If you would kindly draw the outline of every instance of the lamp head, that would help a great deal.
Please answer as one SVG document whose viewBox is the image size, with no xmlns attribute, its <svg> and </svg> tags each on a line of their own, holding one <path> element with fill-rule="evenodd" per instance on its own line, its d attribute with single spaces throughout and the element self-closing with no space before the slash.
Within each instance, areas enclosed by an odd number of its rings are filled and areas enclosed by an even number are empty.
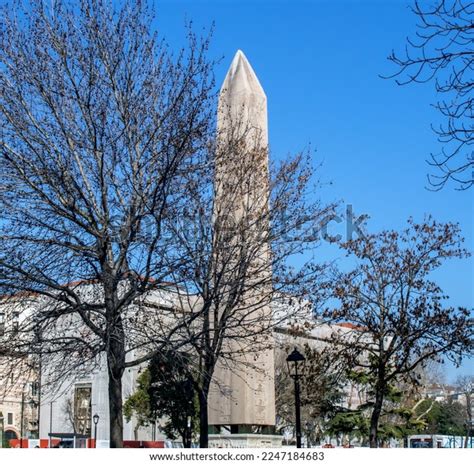
<svg viewBox="0 0 474 464">
<path fill-rule="evenodd" d="M 303 354 L 300 353 L 296 347 L 295 347 L 292 353 L 288 356 L 286 360 L 287 362 L 289 372 L 291 376 L 296 376 L 302 373 L 302 369 L 298 369 L 298 364 L 302 363 L 304 369 L 304 364 L 306 359 Z"/>
</svg>

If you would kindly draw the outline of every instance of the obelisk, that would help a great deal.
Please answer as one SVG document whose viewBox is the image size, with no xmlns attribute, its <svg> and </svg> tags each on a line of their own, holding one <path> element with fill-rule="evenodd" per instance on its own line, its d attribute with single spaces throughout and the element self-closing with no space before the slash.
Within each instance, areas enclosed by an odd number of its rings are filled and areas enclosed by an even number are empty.
<svg viewBox="0 0 474 464">
<path fill-rule="evenodd" d="M 236 245 L 239 240 L 256 240 L 246 248 L 254 247 L 255 257 L 249 270 L 249 282 L 256 282 L 255 287 L 248 291 L 245 301 L 235 314 L 244 313 L 242 325 L 249 324 L 240 331 L 244 337 L 255 324 L 255 337 L 239 340 L 239 327 L 233 328 L 232 341 L 224 342 L 232 358 L 232 346 L 238 347 L 235 359 L 218 363 L 209 400 L 209 424 L 230 426 L 233 433 L 248 432 L 255 426 L 267 426 L 266 433 L 275 425 L 275 401 L 273 337 L 271 331 L 259 333 L 260 329 L 268 325 L 272 318 L 270 301 L 264 294 L 270 295 L 271 277 L 270 247 L 267 241 L 269 188 L 268 167 L 267 98 L 259 81 L 243 52 L 238 50 L 233 60 L 220 91 L 218 110 L 218 151 L 224 152 L 222 159 L 216 160 L 215 187 L 215 216 L 229 217 L 229 242 Z M 245 320 L 245 312 L 258 305 L 258 309 Z M 247 233 L 243 233 L 242 229 L 248 223 Z M 232 234 L 232 223 L 236 230 Z M 249 323 L 252 317 L 256 321 Z"/>
</svg>

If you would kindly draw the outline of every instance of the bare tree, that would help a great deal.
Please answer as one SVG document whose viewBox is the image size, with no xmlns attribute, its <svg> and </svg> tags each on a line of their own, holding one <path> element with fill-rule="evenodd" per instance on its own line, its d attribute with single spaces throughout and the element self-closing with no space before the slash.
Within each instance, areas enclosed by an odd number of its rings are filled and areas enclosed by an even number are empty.
<svg viewBox="0 0 474 464">
<path fill-rule="evenodd" d="M 34 340 L 33 352 L 49 356 L 58 369 L 67 364 L 72 371 L 103 353 L 109 376 L 110 447 L 122 447 L 122 375 L 125 368 L 150 358 L 145 349 L 152 342 L 156 349 L 169 338 L 171 329 L 158 324 L 133 341 L 134 313 L 146 294 L 161 288 L 171 273 L 170 244 L 164 225 L 170 213 L 182 174 L 193 165 L 195 156 L 203 149 L 214 130 L 214 110 L 212 64 L 206 58 L 208 42 L 189 33 L 189 47 L 175 57 L 151 29 L 152 15 L 146 2 L 97 0 L 80 0 L 76 2 L 32 0 L 23 4 L 15 2 L 3 6 L 0 33 L 0 206 L 2 213 L 0 240 L 0 292 L 3 297 L 14 294 L 15 305 L 21 295 L 34 295 L 34 316 L 25 311 L 27 337 L 18 337 L 17 356 L 27 352 L 27 341 Z"/>
<path fill-rule="evenodd" d="M 393 75 L 400 86 L 411 82 L 424 83 L 434 80 L 436 92 L 443 96 L 434 106 L 445 120 L 445 124 L 433 128 L 443 146 L 441 154 L 432 154 L 429 164 L 437 168 L 437 173 L 428 175 L 430 186 L 436 190 L 443 188 L 450 181 L 455 182 L 460 190 L 469 189 L 474 183 L 474 154 L 473 150 L 474 138 L 474 104 L 472 94 L 474 87 L 474 3 L 469 0 L 439 0 L 429 3 L 415 0 L 412 10 L 418 19 L 417 31 L 414 39 L 408 38 L 404 56 L 393 53 L 387 58 L 398 66 L 399 70 Z"/>
<path fill-rule="evenodd" d="M 183 265 L 175 267 L 174 280 L 189 298 L 189 311 L 198 315 L 186 329 L 192 354 L 189 358 L 197 360 L 198 365 L 194 367 L 194 384 L 200 401 L 200 447 L 208 447 L 208 401 L 211 385 L 226 390 L 225 381 L 216 377 L 216 366 L 220 366 L 219 372 L 228 371 L 244 376 L 245 369 L 254 369 L 256 375 L 273 375 L 273 366 L 266 365 L 265 356 L 274 348 L 273 331 L 277 326 L 311 314 L 312 305 L 317 304 L 322 289 L 318 286 L 325 266 L 315 264 L 313 252 L 319 245 L 319 233 L 324 220 L 333 213 L 333 205 L 322 205 L 314 195 L 314 175 L 310 157 L 304 154 L 298 154 L 272 166 L 269 172 L 267 165 L 267 150 L 249 144 L 248 133 L 252 128 L 245 127 L 228 135 L 226 144 L 211 149 L 207 158 L 202 160 L 203 168 L 188 172 L 183 195 L 186 206 L 181 217 L 186 226 L 180 224 L 175 227 L 177 261 Z M 216 175 L 216 170 L 222 173 L 225 169 L 225 175 Z M 226 195 L 216 195 L 223 190 Z"/>
<path fill-rule="evenodd" d="M 474 384 L 474 375 L 462 375 L 457 378 L 455 384 L 458 390 L 458 391 L 462 393 L 465 399 L 465 403 L 467 418 L 468 421 L 466 425 L 466 438 L 464 443 L 464 447 L 467 448 L 469 440 L 473 426 L 473 406 Z"/>
<path fill-rule="evenodd" d="M 338 274 L 335 279 L 333 296 L 340 302 L 337 306 L 324 311 L 323 317 L 334 322 L 342 321 L 352 323 L 359 330 L 351 331 L 348 337 L 343 333 L 333 332 L 333 343 L 340 348 L 341 356 L 347 356 L 347 365 L 364 378 L 371 394 L 370 447 L 378 447 L 378 425 L 384 402 L 392 386 L 402 381 L 406 383 L 417 380 L 419 368 L 431 359 L 451 358 L 455 363 L 459 363 L 464 355 L 472 355 L 472 329 L 469 324 L 469 309 L 450 307 L 442 303 L 447 297 L 442 290 L 431 278 L 431 274 L 449 258 L 462 258 L 469 255 L 462 245 L 463 240 L 457 225 L 438 223 L 430 218 L 420 225 L 410 220 L 407 228 L 401 232 L 385 231 L 378 234 L 370 234 L 342 245 L 349 255 L 355 258 L 358 264 L 352 271 Z"/>
</svg>

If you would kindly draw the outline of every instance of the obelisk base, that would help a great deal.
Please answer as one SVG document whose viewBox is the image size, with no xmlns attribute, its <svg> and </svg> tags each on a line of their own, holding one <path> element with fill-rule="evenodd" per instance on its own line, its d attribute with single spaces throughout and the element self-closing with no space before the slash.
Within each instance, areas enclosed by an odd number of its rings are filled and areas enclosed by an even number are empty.
<svg viewBox="0 0 474 464">
<path fill-rule="evenodd" d="M 250 433 L 248 434 L 243 433 L 233 434 L 227 433 L 229 434 L 220 433 L 222 434 L 209 434 L 209 448 L 278 448 L 282 447 L 283 435 L 274 435 Z"/>
</svg>

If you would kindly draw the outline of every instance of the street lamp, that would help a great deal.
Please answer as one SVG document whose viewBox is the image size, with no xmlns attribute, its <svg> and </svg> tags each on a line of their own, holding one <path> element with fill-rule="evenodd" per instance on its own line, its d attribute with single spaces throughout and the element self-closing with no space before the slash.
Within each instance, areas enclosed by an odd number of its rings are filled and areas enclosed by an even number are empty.
<svg viewBox="0 0 474 464">
<path fill-rule="evenodd" d="M 302 437 L 301 430 L 301 417 L 300 390 L 300 386 L 299 381 L 302 376 L 304 372 L 304 368 L 305 358 L 295 347 L 292 353 L 286 359 L 290 376 L 294 379 L 295 399 L 296 439 L 296 444 L 297 448 L 301 448 L 301 441 Z M 300 369 L 299 367 L 299 363 L 303 363 Z"/>
<path fill-rule="evenodd" d="M 52 446 L 53 426 L 53 405 L 54 401 L 51 401 L 50 404 L 50 408 L 49 427 L 49 447 L 51 450 Z"/>
<path fill-rule="evenodd" d="M 94 430 L 94 448 L 96 448 L 97 436 L 97 425 L 99 421 L 100 418 L 98 414 L 97 413 L 93 416 Z"/>
</svg>

